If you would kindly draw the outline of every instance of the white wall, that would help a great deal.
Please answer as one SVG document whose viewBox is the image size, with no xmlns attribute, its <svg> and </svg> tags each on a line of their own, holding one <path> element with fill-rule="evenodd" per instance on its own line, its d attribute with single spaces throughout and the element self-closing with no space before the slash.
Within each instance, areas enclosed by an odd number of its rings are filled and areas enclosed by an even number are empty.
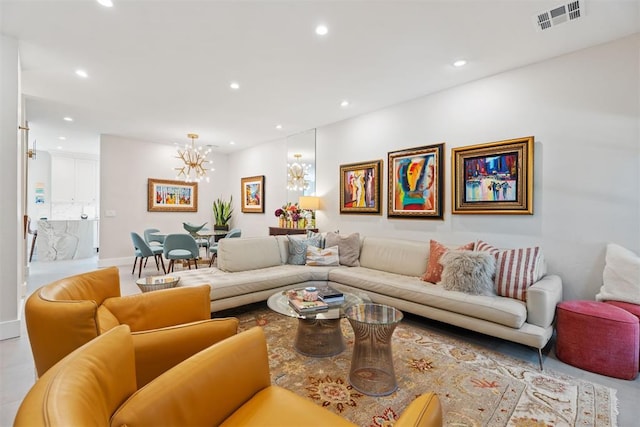
<svg viewBox="0 0 640 427">
<path fill-rule="evenodd" d="M 178 164 L 176 149 L 172 146 L 159 144 L 102 134 L 100 148 L 100 180 L 101 184 L 100 205 L 100 240 L 99 265 L 103 266 L 133 262 L 133 249 L 130 232 L 134 231 L 142 235 L 145 228 L 156 228 L 166 233 L 184 233 L 183 222 L 198 224 L 206 222 L 209 228 L 213 225 L 212 203 L 218 196 L 227 200 L 232 191 L 239 192 L 239 182 L 236 190 L 227 186 L 228 160 L 226 155 L 213 153 L 208 156 L 213 162 L 214 171 L 209 173 L 211 183 L 202 182 L 198 184 L 198 212 L 147 212 L 147 178 L 175 179 L 176 173 L 174 169 Z M 109 209 L 116 212 L 116 217 L 109 217 L 105 214 Z"/>
<path fill-rule="evenodd" d="M 268 236 L 268 226 L 277 226 L 277 219 L 274 214 L 275 210 L 287 202 L 287 175 L 286 171 L 287 163 L 287 148 L 285 138 L 229 155 L 229 185 L 233 189 L 235 226 L 242 229 L 242 236 Z M 241 213 L 241 177 L 265 175 L 264 203 L 265 213 Z"/>
<path fill-rule="evenodd" d="M 25 249 L 24 235 L 22 228 L 23 198 L 21 198 L 23 181 L 22 176 L 25 159 L 22 155 L 23 149 L 18 137 L 18 126 L 21 118 L 19 114 L 22 105 L 19 99 L 20 88 L 19 81 L 19 58 L 16 40 L 0 34 L 0 145 L 2 152 L 0 159 L 0 181 L 2 185 L 2 201 L 0 211 L 0 258 L 0 320 L 0 340 L 20 336 L 20 301 L 19 287 L 23 282 L 24 277 L 23 268 Z"/>
<path fill-rule="evenodd" d="M 639 56 L 640 36 L 636 36 L 518 69 L 345 121 L 317 129 L 317 194 L 323 198 L 324 208 L 317 215 L 320 230 L 339 230 L 344 233 L 357 231 L 364 235 L 394 236 L 428 242 L 432 238 L 448 243 L 457 244 L 480 238 L 500 247 L 542 246 L 550 272 L 561 275 L 565 285 L 564 299 L 593 299 L 601 284 L 606 242 L 615 242 L 640 254 L 640 195 Z M 451 148 L 526 136 L 535 135 L 534 215 L 451 215 Z M 386 182 L 387 152 L 445 142 L 445 207 L 443 220 L 387 219 L 386 214 Z M 286 198 L 283 158 L 287 148 L 280 142 L 230 155 L 232 182 L 239 182 L 239 176 L 266 174 L 266 213 L 264 217 L 245 214 L 239 219 L 244 235 L 264 234 L 268 226 L 277 224 L 273 212 Z M 339 215 L 339 165 L 384 158 L 383 216 Z"/>
</svg>

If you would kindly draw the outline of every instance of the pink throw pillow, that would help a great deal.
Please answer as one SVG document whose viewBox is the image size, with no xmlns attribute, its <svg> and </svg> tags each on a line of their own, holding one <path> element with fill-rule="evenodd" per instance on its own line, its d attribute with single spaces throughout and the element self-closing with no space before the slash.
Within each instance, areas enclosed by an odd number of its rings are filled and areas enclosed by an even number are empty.
<svg viewBox="0 0 640 427">
<path fill-rule="evenodd" d="M 440 262 L 441 257 L 450 249 L 435 240 L 430 240 L 430 248 L 429 259 L 426 272 L 421 276 L 421 280 L 433 283 L 437 283 L 441 281 L 441 276 L 444 268 Z M 457 248 L 457 250 L 473 250 L 476 242 L 471 242 Z"/>
</svg>

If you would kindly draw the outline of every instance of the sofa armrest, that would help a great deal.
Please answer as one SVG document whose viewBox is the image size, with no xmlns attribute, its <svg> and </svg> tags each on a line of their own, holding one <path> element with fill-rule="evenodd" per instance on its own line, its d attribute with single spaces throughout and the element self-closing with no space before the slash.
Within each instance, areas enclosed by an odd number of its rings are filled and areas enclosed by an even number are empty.
<svg viewBox="0 0 640 427">
<path fill-rule="evenodd" d="M 552 325 L 555 316 L 556 306 L 562 299 L 562 282 L 560 277 L 556 275 L 546 275 L 527 289 L 527 323 L 546 328 Z"/>
<path fill-rule="evenodd" d="M 132 333 L 135 352 L 137 386 L 139 388 L 150 382 L 161 374 L 195 354 L 212 345 L 236 334 L 239 322 L 236 318 L 226 318 L 224 319 L 215 319 L 190 323 L 166 328 Z"/>
<path fill-rule="evenodd" d="M 399 419 L 394 425 L 396 427 L 425 427 L 442 426 L 443 421 L 442 410 L 438 396 L 434 392 L 424 394 L 413 400 L 410 404 L 402 413 Z"/>
<path fill-rule="evenodd" d="M 198 353 L 161 375 L 131 396 L 112 417 L 111 422 L 112 426 L 173 425 L 177 426 L 198 425 L 219 425 L 260 390 L 270 386 L 270 377 L 266 342 L 263 330 L 257 326 L 249 330 L 224 340 Z"/>
<path fill-rule="evenodd" d="M 138 294 L 121 297 L 109 298 L 104 301 L 103 305 L 113 313 L 120 323 L 129 325 L 132 332 L 155 329 L 192 322 L 210 319 L 210 285 L 191 287 L 181 287 Z"/>
</svg>

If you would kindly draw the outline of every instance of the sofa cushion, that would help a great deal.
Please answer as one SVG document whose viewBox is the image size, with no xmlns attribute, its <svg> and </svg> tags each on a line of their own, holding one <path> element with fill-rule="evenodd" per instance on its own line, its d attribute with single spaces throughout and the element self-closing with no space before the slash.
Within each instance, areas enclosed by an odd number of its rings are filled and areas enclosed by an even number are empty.
<svg viewBox="0 0 640 427">
<path fill-rule="evenodd" d="M 448 247 L 434 240 L 430 240 L 429 256 L 426 271 L 423 272 L 421 279 L 426 282 L 437 283 L 441 282 L 441 275 L 444 267 L 440 263 L 440 259 L 449 249 Z M 471 242 L 457 248 L 457 250 L 473 250 L 475 243 Z"/>
<path fill-rule="evenodd" d="M 281 260 L 278 243 L 274 236 L 249 238 L 222 239 L 218 242 L 217 261 L 218 268 L 224 271 L 231 272 L 235 272 L 258 269 L 268 267 L 276 266 L 281 264 Z"/>
<path fill-rule="evenodd" d="M 527 288 L 537 281 L 541 277 L 539 273 L 539 265 L 541 261 L 541 251 L 539 247 L 533 247 L 529 248 L 523 248 L 500 251 L 497 256 L 496 261 L 495 289 L 497 294 L 503 296 L 526 301 L 526 296 Z"/>
<path fill-rule="evenodd" d="M 417 277 L 404 276 L 362 267 L 332 269 L 329 273 L 329 279 L 331 283 L 339 283 L 371 293 L 370 297 L 375 301 L 375 293 L 465 315 L 471 317 L 481 319 L 500 324 L 513 328 L 520 328 L 525 322 L 527 318 L 526 304 L 519 300 L 497 296 L 471 295 L 466 293 L 446 290 L 441 285 L 427 286 Z"/>
<path fill-rule="evenodd" d="M 597 301 L 610 300 L 621 301 L 636 304 L 640 304 L 640 257 L 631 251 L 619 245 L 611 243 L 607 245 L 605 259 L 605 265 L 603 273 L 603 285 L 596 297 Z"/>
<path fill-rule="evenodd" d="M 464 250 L 453 250 L 447 252 L 442 256 L 440 261 L 444 268 L 441 277 L 441 283 L 444 289 L 463 292 L 475 295 L 495 295 L 493 277 L 495 270 L 495 258 L 489 252 L 480 252 Z"/>
<path fill-rule="evenodd" d="M 309 245 L 307 246 L 306 259 L 306 265 L 311 266 L 339 266 L 339 250 L 338 246 L 334 246 L 324 249 L 317 247 Z"/>
<path fill-rule="evenodd" d="M 360 248 L 361 243 L 359 233 L 353 233 L 346 236 L 337 234 L 332 232 L 328 232 L 326 237 L 325 244 L 326 247 L 339 246 L 339 256 L 340 264 L 343 265 L 353 267 L 359 266 Z"/>
<path fill-rule="evenodd" d="M 211 268 L 187 270 L 173 273 L 171 274 L 180 277 L 179 286 L 194 286 L 206 284 L 211 285 L 210 299 L 213 301 L 281 287 L 289 285 L 295 285 L 310 281 L 327 281 L 329 268 L 324 267 L 302 266 L 286 264 L 267 268 L 230 273 L 225 272 L 217 268 Z"/>
<path fill-rule="evenodd" d="M 302 239 L 291 236 L 287 236 L 288 240 L 288 251 L 289 253 L 287 263 L 295 265 L 304 265 L 306 260 L 307 246 L 312 246 L 319 247 L 320 243 L 320 236 L 316 237 L 306 238 Z"/>
<path fill-rule="evenodd" d="M 360 266 L 383 271 L 410 276 L 414 276 L 418 277 L 424 273 L 429 255 L 429 246 L 422 242 L 400 239 L 369 237 L 365 237 L 362 243 L 362 247 L 360 255 Z"/>
</svg>

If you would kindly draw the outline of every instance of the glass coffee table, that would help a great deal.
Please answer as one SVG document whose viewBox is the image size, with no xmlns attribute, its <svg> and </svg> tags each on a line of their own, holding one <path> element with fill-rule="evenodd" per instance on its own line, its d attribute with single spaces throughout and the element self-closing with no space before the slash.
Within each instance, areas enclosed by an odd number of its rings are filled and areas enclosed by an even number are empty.
<svg viewBox="0 0 640 427">
<path fill-rule="evenodd" d="M 340 326 L 340 321 L 348 307 L 370 301 L 366 294 L 356 294 L 342 291 L 345 297 L 343 302 L 329 303 L 328 311 L 301 315 L 289 305 L 287 291 L 281 291 L 268 298 L 267 304 L 270 309 L 280 314 L 298 319 L 297 331 L 294 341 L 294 349 L 301 354 L 311 357 L 330 357 L 341 353 L 346 347 Z"/>
</svg>

